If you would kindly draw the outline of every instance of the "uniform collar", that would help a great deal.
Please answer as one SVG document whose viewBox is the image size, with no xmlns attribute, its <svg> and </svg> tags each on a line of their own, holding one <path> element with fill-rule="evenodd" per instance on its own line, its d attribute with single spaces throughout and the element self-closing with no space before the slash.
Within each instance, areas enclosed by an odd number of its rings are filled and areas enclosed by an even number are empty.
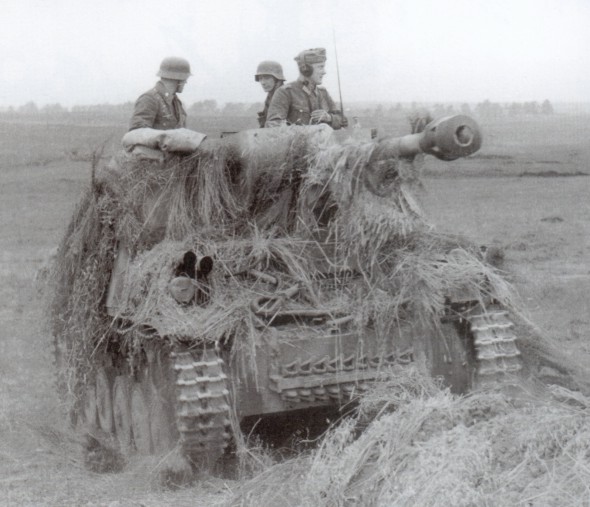
<svg viewBox="0 0 590 507">
<path fill-rule="evenodd" d="M 301 84 L 302 88 L 305 92 L 309 94 L 313 94 L 316 92 L 317 86 L 317 85 L 308 79 L 303 76 L 299 76 L 297 81 Z"/>
</svg>

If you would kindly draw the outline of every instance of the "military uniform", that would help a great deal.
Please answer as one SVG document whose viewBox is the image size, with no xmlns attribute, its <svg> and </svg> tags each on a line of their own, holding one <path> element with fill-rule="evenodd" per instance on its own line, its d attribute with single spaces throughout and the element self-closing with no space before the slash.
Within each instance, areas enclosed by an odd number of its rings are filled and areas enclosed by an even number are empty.
<svg viewBox="0 0 590 507">
<path fill-rule="evenodd" d="M 169 92 L 160 80 L 154 88 L 143 94 L 136 101 L 133 115 L 130 124 L 129 130 L 141 128 L 151 128 L 161 130 L 166 130 L 186 127 L 186 120 L 187 116 L 180 100 L 176 94 Z"/>
<path fill-rule="evenodd" d="M 278 89 L 274 95 L 270 104 L 265 127 L 276 127 L 282 125 L 311 125 L 311 112 L 320 110 L 327 114 L 322 114 L 322 122 L 329 124 L 334 129 L 339 129 L 348 125 L 346 118 L 342 115 L 341 111 L 337 110 L 334 102 L 325 88 L 315 83 L 320 83 L 325 72 L 321 70 L 321 75 L 314 77 L 314 70 L 313 65 L 326 62 L 326 50 L 322 47 L 305 50 L 295 57 L 301 74 L 298 79 Z"/>
<path fill-rule="evenodd" d="M 315 86 L 307 80 L 300 78 L 295 81 L 287 84 L 277 90 L 270 104 L 267 116 L 266 127 L 275 127 L 283 124 L 296 125 L 309 125 L 312 111 L 322 109 L 328 112 L 332 118 L 328 124 L 337 129 L 342 128 L 342 113 L 337 110 L 334 102 L 325 88 L 321 86 Z"/>
<path fill-rule="evenodd" d="M 265 127 L 266 122 L 271 101 L 274 95 L 278 88 L 282 87 L 282 81 L 278 81 L 276 87 L 268 93 L 264 103 L 264 108 L 262 112 L 258 112 L 258 121 L 261 128 Z"/>
<path fill-rule="evenodd" d="M 258 65 L 256 73 L 254 77 L 256 82 L 259 82 L 263 76 L 270 76 L 274 78 L 275 82 L 273 89 L 268 92 L 264 105 L 264 110 L 258 113 L 258 121 L 261 128 L 265 127 L 269 106 L 275 91 L 282 86 L 285 80 L 281 64 L 275 61 L 265 60 Z"/>
</svg>

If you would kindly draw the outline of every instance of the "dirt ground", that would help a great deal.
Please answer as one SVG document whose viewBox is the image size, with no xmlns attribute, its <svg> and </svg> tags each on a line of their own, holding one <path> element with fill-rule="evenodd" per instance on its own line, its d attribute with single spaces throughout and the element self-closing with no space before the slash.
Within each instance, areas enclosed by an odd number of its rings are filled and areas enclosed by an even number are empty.
<svg viewBox="0 0 590 507">
<path fill-rule="evenodd" d="M 53 385 L 54 376 L 49 335 L 43 328 L 41 288 L 36 280 L 58 242 L 80 192 L 89 180 L 89 162 L 60 158 L 43 162 L 9 163 L 3 158 L 0 173 L 0 214 L 2 225 L 0 238 L 0 505 L 169 506 L 222 504 L 233 488 L 232 481 L 205 476 L 196 485 L 179 491 L 164 491 L 155 484 L 154 473 L 157 463 L 145 459 L 133 461 L 119 474 L 96 475 L 84 469 L 80 443 L 64 423 Z M 505 250 L 504 270 L 520 294 L 522 309 L 544 334 L 559 343 L 563 352 L 585 362 L 590 373 L 590 199 L 590 177 L 590 156 L 586 133 L 578 128 L 586 119 L 561 119 L 568 126 L 552 147 L 538 131 L 551 130 L 551 125 L 535 125 L 531 135 L 520 138 L 504 133 L 505 126 L 489 125 L 489 142 L 478 158 L 457 163 L 443 173 L 439 163 L 429 163 L 420 198 L 427 216 L 438 229 L 466 236 L 483 244 L 496 244 Z"/>
<path fill-rule="evenodd" d="M 497 244 L 504 248 L 506 258 L 503 268 L 518 291 L 525 313 L 547 336 L 564 345 L 563 351 L 584 359 L 590 371 L 590 256 L 590 203 L 587 197 L 590 190 L 590 177 L 510 177 L 425 180 L 427 197 L 424 201 L 424 207 L 439 229 L 463 234 L 483 244 Z"/>
</svg>

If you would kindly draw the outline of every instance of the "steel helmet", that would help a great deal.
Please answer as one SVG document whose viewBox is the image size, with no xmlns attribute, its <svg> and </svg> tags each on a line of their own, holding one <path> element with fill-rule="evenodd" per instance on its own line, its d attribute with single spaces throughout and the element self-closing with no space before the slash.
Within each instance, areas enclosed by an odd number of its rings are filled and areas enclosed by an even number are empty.
<svg viewBox="0 0 590 507">
<path fill-rule="evenodd" d="M 255 81 L 259 81 L 260 76 L 265 75 L 269 75 L 280 81 L 285 81 L 285 78 L 283 74 L 283 70 L 281 64 L 275 61 L 263 61 L 258 65 L 255 77 Z"/>
<path fill-rule="evenodd" d="M 158 71 L 157 75 L 163 78 L 178 80 L 182 81 L 187 79 L 191 74 L 189 62 L 186 59 L 178 57 L 167 57 L 162 60 L 159 71 Z"/>
</svg>

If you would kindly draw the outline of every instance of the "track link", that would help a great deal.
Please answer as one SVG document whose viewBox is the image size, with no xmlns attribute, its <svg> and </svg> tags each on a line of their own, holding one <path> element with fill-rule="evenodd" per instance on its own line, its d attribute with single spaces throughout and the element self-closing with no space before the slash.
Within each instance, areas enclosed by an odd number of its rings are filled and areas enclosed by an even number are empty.
<svg viewBox="0 0 590 507">
<path fill-rule="evenodd" d="M 229 394 L 227 387 L 227 377 L 223 370 L 223 361 L 214 349 L 200 349 L 196 350 L 175 350 L 171 355 L 174 370 L 176 377 L 176 425 L 180 436 L 179 441 L 183 453 L 197 465 L 205 463 L 212 465 L 228 445 L 231 437 Z"/>
<path fill-rule="evenodd" d="M 477 380 L 480 385 L 487 385 L 501 381 L 516 374 L 522 368 L 521 355 L 516 344 L 516 335 L 514 331 L 514 324 L 509 318 L 507 311 L 493 309 L 483 314 L 474 315 L 469 318 L 471 329 L 474 339 L 474 343 L 477 362 Z"/>
</svg>

